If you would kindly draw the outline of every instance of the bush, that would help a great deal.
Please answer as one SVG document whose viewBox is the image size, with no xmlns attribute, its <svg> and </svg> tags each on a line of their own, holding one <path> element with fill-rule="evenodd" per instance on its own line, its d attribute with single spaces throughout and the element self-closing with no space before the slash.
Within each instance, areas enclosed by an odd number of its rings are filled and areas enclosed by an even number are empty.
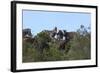
<svg viewBox="0 0 100 73">
<path fill-rule="evenodd" d="M 91 49 L 90 45 L 91 47 L 90 43 L 91 41 L 90 32 L 87 31 L 85 27 L 82 26 L 76 33 L 72 39 L 67 43 L 65 44 L 65 48 L 64 50 L 60 50 L 59 47 L 59 41 L 55 41 L 55 42 L 50 38 L 47 32 L 43 32 L 43 31 L 39 33 L 34 37 L 35 39 L 33 43 L 29 43 L 25 41 L 23 41 L 23 62 L 39 62 L 50 61 L 54 61 L 69 60 L 77 60 L 90 59 L 91 57 Z"/>
<path fill-rule="evenodd" d="M 68 55 L 68 59 L 71 60 L 76 60 L 89 59 L 91 58 L 91 51 L 90 47 L 91 49 L 90 45 L 91 47 L 90 42 L 91 42 L 90 39 L 90 32 L 89 32 L 84 28 L 86 27 L 78 29 L 83 31 L 80 32 L 80 31 L 75 32 L 77 33 L 74 37 L 70 42 L 71 48 Z M 82 30 L 83 29 L 85 30 Z"/>
</svg>

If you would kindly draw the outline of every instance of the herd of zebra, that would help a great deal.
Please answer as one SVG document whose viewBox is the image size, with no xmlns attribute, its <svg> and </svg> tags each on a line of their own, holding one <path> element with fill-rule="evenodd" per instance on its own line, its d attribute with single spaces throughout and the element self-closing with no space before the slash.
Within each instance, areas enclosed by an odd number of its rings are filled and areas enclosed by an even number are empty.
<svg viewBox="0 0 100 73">
<path fill-rule="evenodd" d="M 65 30 L 58 30 L 56 26 L 53 30 L 43 30 L 43 32 L 47 32 L 49 35 L 51 39 L 61 40 L 68 41 L 74 36 L 75 32 L 68 32 Z M 23 29 L 23 38 L 32 38 L 32 34 L 31 29 L 26 28 L 28 29 Z"/>
<path fill-rule="evenodd" d="M 65 44 L 66 44 L 72 39 L 75 34 L 75 32 L 68 32 L 65 30 L 58 30 L 56 26 L 53 30 L 45 30 L 41 31 L 44 32 L 48 33 L 50 38 L 54 41 L 58 41 L 59 43 L 59 49 L 65 49 Z M 32 43 L 34 42 L 34 37 L 31 36 L 33 36 L 31 32 L 31 29 L 23 29 L 23 36 L 24 40 L 29 42 Z M 45 48 L 45 45 L 44 46 Z"/>
<path fill-rule="evenodd" d="M 44 32 L 47 32 L 49 34 L 50 38 L 54 40 L 65 41 L 67 42 L 68 41 L 74 36 L 75 32 L 68 32 L 65 30 L 58 30 L 56 26 L 53 30 L 44 30 Z"/>
</svg>

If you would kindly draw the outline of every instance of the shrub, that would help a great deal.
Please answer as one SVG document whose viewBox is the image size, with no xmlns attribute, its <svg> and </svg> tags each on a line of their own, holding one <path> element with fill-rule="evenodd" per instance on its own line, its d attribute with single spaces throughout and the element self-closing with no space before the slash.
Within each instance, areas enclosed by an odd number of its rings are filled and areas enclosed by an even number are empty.
<svg viewBox="0 0 100 73">
<path fill-rule="evenodd" d="M 55 40 L 57 41 L 53 41 L 50 37 L 47 32 L 43 32 L 43 31 L 39 33 L 34 37 L 35 39 L 33 43 L 29 43 L 25 41 L 23 41 L 23 62 L 39 62 L 50 61 L 54 61 L 69 60 L 77 60 L 90 59 L 91 57 L 91 49 L 90 45 L 91 47 L 90 43 L 91 41 L 90 32 L 88 32 L 86 28 L 84 26 L 80 26 L 82 27 L 78 30 L 77 31 L 73 38 L 67 43 L 65 44 L 65 48 L 64 50 L 60 49 L 59 48 L 59 41 Z"/>
</svg>

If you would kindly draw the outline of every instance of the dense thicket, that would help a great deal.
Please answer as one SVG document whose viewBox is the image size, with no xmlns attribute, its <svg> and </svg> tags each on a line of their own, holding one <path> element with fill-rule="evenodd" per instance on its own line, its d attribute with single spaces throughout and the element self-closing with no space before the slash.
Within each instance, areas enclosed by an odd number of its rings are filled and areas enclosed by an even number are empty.
<svg viewBox="0 0 100 73">
<path fill-rule="evenodd" d="M 54 61 L 69 60 L 79 60 L 90 59 L 91 57 L 91 46 L 90 48 L 91 44 L 90 46 L 91 41 L 89 40 L 91 40 L 91 36 L 89 35 L 91 35 L 89 29 L 85 28 L 82 24 L 81 27 L 75 32 L 74 36 L 69 42 L 65 44 L 65 49 L 59 49 L 59 42 L 61 41 L 55 40 L 57 41 L 52 40 L 48 34 L 49 33 L 43 32 L 43 31 L 37 34 L 34 38 L 34 42 L 32 43 L 28 42 L 23 40 L 23 50 L 22 48 L 23 54 L 22 54 L 23 56 L 23 62 L 39 62 L 44 61 L 42 62 L 47 61 Z"/>
</svg>

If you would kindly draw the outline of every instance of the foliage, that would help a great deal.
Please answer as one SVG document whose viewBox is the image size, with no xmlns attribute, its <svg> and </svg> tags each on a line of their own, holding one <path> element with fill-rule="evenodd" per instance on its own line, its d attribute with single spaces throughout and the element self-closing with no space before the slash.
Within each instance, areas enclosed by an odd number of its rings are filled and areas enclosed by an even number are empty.
<svg viewBox="0 0 100 73">
<path fill-rule="evenodd" d="M 78 60 L 81 59 L 79 60 L 84 59 L 90 59 L 91 55 L 90 56 L 91 52 L 91 48 L 90 45 L 91 47 L 90 42 L 91 42 L 90 39 L 90 32 L 88 32 L 84 26 L 82 27 L 79 29 L 78 29 L 77 33 L 74 37 L 70 42 L 71 44 L 71 48 L 68 55 L 70 61 L 71 60 Z"/>
<path fill-rule="evenodd" d="M 77 60 L 90 59 L 91 57 L 91 49 L 90 45 L 91 47 L 90 42 L 91 42 L 90 39 L 91 39 L 90 36 L 90 32 L 87 32 L 89 31 L 85 28 L 87 27 L 81 26 L 77 31 L 75 35 L 74 33 L 74 36 L 69 42 L 65 44 L 65 49 L 63 50 L 58 49 L 59 45 L 59 41 L 55 41 L 55 42 L 50 38 L 47 32 L 43 32 L 43 31 L 39 33 L 34 37 L 35 39 L 33 43 L 29 43 L 25 41 L 23 41 L 23 62 L 39 62 L 44 61 L 42 62 L 47 61 L 54 61 L 69 60 Z"/>
</svg>

